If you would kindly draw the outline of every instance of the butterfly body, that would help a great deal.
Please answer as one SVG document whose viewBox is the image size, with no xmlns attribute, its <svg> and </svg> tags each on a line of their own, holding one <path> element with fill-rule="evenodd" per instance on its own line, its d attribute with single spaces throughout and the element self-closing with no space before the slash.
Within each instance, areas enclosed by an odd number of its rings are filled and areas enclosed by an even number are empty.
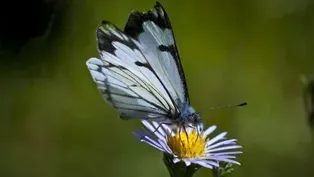
<svg viewBox="0 0 314 177">
<path fill-rule="evenodd" d="M 121 112 L 120 118 L 125 119 L 140 119 L 151 120 L 163 123 L 168 123 L 175 124 L 179 126 L 187 126 L 191 124 L 202 127 L 202 122 L 200 117 L 190 105 L 187 85 L 184 74 L 172 29 L 169 19 L 161 4 L 157 2 L 154 8 L 144 13 L 133 11 L 130 15 L 123 32 L 108 21 L 104 21 L 97 29 L 96 33 L 97 45 L 100 58 L 90 58 L 86 63 L 91 74 L 99 89 L 107 102 Z"/>
<path fill-rule="evenodd" d="M 202 120 L 199 114 L 200 113 L 195 112 L 195 111 L 191 105 L 187 103 L 186 103 L 182 110 L 181 109 L 180 115 L 176 118 L 174 119 L 176 120 L 178 125 L 184 125 L 182 126 L 187 127 L 191 125 L 189 124 L 195 125 L 201 130 L 203 129 L 203 125 Z"/>
</svg>

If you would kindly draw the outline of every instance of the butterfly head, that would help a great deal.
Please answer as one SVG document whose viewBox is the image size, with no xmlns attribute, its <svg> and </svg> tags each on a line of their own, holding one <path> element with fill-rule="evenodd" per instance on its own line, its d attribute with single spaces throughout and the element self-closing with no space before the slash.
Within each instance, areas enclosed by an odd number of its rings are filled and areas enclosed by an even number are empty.
<svg viewBox="0 0 314 177">
<path fill-rule="evenodd" d="M 199 113 L 193 112 L 195 113 L 192 113 L 189 117 L 189 122 L 193 124 L 193 126 L 194 126 L 196 127 L 198 131 L 202 131 L 203 129 L 203 123 Z"/>
</svg>

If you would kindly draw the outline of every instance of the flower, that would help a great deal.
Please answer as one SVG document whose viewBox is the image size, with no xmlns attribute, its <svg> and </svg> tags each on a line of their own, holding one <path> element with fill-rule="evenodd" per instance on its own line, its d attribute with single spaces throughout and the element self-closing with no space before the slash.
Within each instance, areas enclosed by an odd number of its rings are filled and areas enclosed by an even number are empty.
<svg viewBox="0 0 314 177">
<path fill-rule="evenodd" d="M 243 151 L 228 151 L 231 150 L 242 148 L 242 146 L 236 144 L 237 139 L 228 139 L 224 136 L 228 133 L 224 132 L 210 139 L 209 136 L 217 127 L 215 126 L 211 126 L 204 131 L 199 132 L 194 128 L 188 127 L 184 131 L 177 128 L 172 128 L 164 124 L 160 125 L 159 123 L 152 121 L 151 123 L 143 119 L 142 124 L 150 131 L 137 131 L 133 133 L 139 141 L 146 143 L 163 152 L 169 154 L 173 156 L 173 163 L 177 163 L 183 161 L 187 167 L 192 163 L 208 168 L 219 167 L 219 161 L 240 165 L 240 163 L 231 159 L 235 159 L 235 154 L 241 154 Z"/>
</svg>

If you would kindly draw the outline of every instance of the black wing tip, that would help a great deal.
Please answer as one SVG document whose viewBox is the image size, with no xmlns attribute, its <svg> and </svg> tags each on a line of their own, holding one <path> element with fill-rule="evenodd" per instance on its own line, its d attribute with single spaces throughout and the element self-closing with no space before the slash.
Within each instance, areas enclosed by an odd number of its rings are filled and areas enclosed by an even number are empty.
<svg viewBox="0 0 314 177">
<path fill-rule="evenodd" d="M 102 31 L 110 29 L 117 30 L 121 30 L 115 26 L 112 22 L 104 20 L 102 20 L 100 24 L 98 26 L 96 30 L 96 34 L 102 34 L 102 35 L 104 34 L 107 35 Z"/>
<path fill-rule="evenodd" d="M 156 3 L 155 7 L 162 7 L 161 3 L 158 1 L 156 1 Z"/>
<path fill-rule="evenodd" d="M 120 31 L 116 26 L 109 21 L 103 20 L 98 26 L 96 30 L 96 38 L 98 51 L 105 51 L 111 53 L 112 53 L 115 51 L 115 47 L 113 47 L 112 42 L 113 41 L 117 41 L 121 40 L 111 31 Z"/>
<path fill-rule="evenodd" d="M 156 11 L 160 13 L 161 11 L 165 13 L 165 10 L 161 3 L 158 1 L 156 1 L 156 5 L 155 3 L 154 8 L 146 11 L 132 10 L 130 14 L 130 15 L 132 14 L 142 16 L 140 17 L 145 18 L 145 16 L 147 16 L 151 13 L 152 13 L 153 10 L 158 10 Z"/>
<path fill-rule="evenodd" d="M 143 18 L 143 17 L 152 11 L 153 9 L 151 9 L 146 11 L 132 10 L 129 16 L 134 15 L 138 15 Z M 165 11 L 162 5 L 159 1 L 156 1 L 156 4 L 154 5 L 154 9 L 159 10 L 162 9 L 160 10 Z M 102 20 L 106 22 L 108 21 Z"/>
<path fill-rule="evenodd" d="M 111 22 L 106 20 L 102 20 L 98 27 L 99 28 L 103 27 L 104 28 L 113 27 L 114 26 L 112 22 L 111 24 Z"/>
<path fill-rule="evenodd" d="M 101 23 L 101 25 L 105 25 L 110 23 L 110 22 L 106 20 L 102 20 Z"/>
<path fill-rule="evenodd" d="M 156 10 L 163 11 L 165 14 L 165 10 L 162 4 L 158 1 L 156 1 L 156 3 L 154 7 Z"/>
</svg>

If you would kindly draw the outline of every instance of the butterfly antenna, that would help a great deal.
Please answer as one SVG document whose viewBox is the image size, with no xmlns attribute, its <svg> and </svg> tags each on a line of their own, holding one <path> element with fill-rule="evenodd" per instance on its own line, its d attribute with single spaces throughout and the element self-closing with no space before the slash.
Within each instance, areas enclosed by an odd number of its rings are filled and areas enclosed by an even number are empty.
<svg viewBox="0 0 314 177">
<path fill-rule="evenodd" d="M 224 108 L 235 107 L 246 106 L 247 104 L 247 102 L 242 102 L 244 103 L 233 105 L 220 106 L 211 108 L 210 107 L 209 111 L 220 109 Z"/>
</svg>

